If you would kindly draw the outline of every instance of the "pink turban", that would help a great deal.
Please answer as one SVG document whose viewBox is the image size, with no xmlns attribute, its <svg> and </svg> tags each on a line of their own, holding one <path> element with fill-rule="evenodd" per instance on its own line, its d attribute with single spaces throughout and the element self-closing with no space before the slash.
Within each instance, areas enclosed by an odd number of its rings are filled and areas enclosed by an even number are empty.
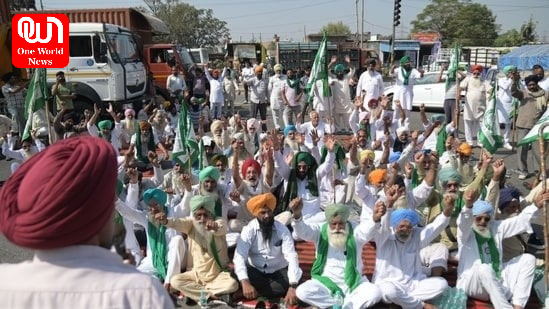
<svg viewBox="0 0 549 309">
<path fill-rule="evenodd" d="M 124 114 L 127 118 L 130 115 L 135 116 L 135 111 L 132 109 L 129 108 L 125 110 Z"/>
<path fill-rule="evenodd" d="M 249 167 L 254 167 L 258 173 L 258 175 L 261 171 L 261 166 L 256 160 L 249 158 L 243 162 L 241 170 L 242 176 L 245 176 L 247 171 Z"/>
<path fill-rule="evenodd" d="M 115 152 L 111 144 L 103 139 L 86 135 L 60 141 L 33 156 L 23 164 L 18 169 L 6 182 L 0 192 L 0 230 L 8 240 L 19 246 L 40 250 L 55 249 L 83 243 L 99 233 L 112 218 L 117 180 L 117 164 Z"/>
</svg>

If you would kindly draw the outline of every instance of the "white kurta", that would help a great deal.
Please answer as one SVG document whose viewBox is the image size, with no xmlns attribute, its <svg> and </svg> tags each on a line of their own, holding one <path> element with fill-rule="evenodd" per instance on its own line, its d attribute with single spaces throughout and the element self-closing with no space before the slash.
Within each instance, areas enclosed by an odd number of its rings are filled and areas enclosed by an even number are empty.
<svg viewBox="0 0 549 309">
<path fill-rule="evenodd" d="M 480 120 L 483 115 L 486 108 L 486 86 L 484 81 L 480 78 L 475 78 L 469 76 L 462 81 L 460 85 L 461 89 L 466 91 L 466 102 L 463 114 L 463 120 Z"/>
<path fill-rule="evenodd" d="M 323 140 L 325 134 L 329 134 L 335 131 L 333 126 L 331 126 L 327 123 L 321 120 L 315 128 L 310 121 L 302 124 L 298 122 L 296 125 L 297 132 L 304 134 L 305 140 L 304 144 L 310 151 L 313 147 L 313 142 L 310 133 L 315 129 L 317 133 L 320 140 L 317 145 L 320 150 L 324 144 Z"/>
<path fill-rule="evenodd" d="M 504 264 L 502 260 L 502 240 L 524 233 L 532 233 L 530 221 L 539 213 L 536 206 L 532 205 L 527 207 L 517 216 L 505 220 L 490 222 L 490 229 L 498 249 L 501 268 L 501 279 L 497 279 L 491 264 L 482 264 L 475 236 L 472 230 L 473 220 L 472 210 L 464 207 L 458 218 L 458 252 L 459 258 L 457 287 L 464 289 L 469 296 L 486 300 L 490 299 L 495 308 L 513 308 L 508 299 L 512 299 L 512 303 L 524 307 L 530 295 L 535 266 L 535 258 L 527 254 L 515 258 Z"/>
<path fill-rule="evenodd" d="M 365 95 L 363 101 L 363 107 L 367 110 L 369 110 L 368 103 L 371 99 L 378 99 L 384 92 L 384 87 L 382 75 L 376 71 L 365 71 L 360 75 L 356 90 L 356 96 L 359 97 L 363 95 L 362 91 L 365 90 Z"/>
<path fill-rule="evenodd" d="M 72 246 L 59 249 L 44 251 L 36 251 L 34 258 L 30 261 L 26 261 L 19 264 L 0 264 L 0 271 L 3 280 L 0 281 L 0 308 L 43 308 L 47 309 L 80 308 L 174 308 L 171 300 L 166 291 L 155 278 L 138 272 L 132 266 L 123 264 L 120 256 L 98 246 Z"/>
<path fill-rule="evenodd" d="M 423 308 L 422 302 L 434 298 L 442 293 L 447 286 L 446 280 L 439 277 L 427 278 L 422 268 L 420 250 L 430 244 L 444 229 L 450 223 L 450 218 L 442 214 L 424 228 L 415 227 L 410 239 L 403 243 L 397 239 L 391 227 L 391 216 L 393 209 L 389 208 L 382 219 L 381 228 L 375 236 L 377 251 L 375 270 L 373 278 L 374 283 L 379 286 L 382 292 L 382 297 L 384 302 L 397 304 L 404 308 Z"/>
<path fill-rule="evenodd" d="M 509 78 L 505 77 L 498 80 L 497 105 L 497 110 L 498 114 L 499 122 L 500 123 L 510 124 L 511 122 L 510 114 L 511 114 L 513 107 L 512 103 L 513 99 L 511 93 L 511 89 L 514 81 Z"/>
<path fill-rule="evenodd" d="M 270 101 L 270 105 L 271 109 L 281 109 L 284 105 L 281 93 L 284 83 L 286 83 L 286 75 L 275 75 L 270 77 L 268 87 Z"/>
<path fill-rule="evenodd" d="M 408 81 L 408 85 L 404 85 L 404 77 L 400 67 L 395 69 L 394 74 L 395 79 L 396 87 L 394 95 L 394 100 L 396 99 L 400 100 L 402 108 L 405 110 L 412 111 L 413 93 L 413 85 L 415 84 L 415 80 L 421 78 L 421 73 L 417 69 L 413 69 L 410 73 Z M 394 105 L 392 109 L 396 110 Z"/>
<path fill-rule="evenodd" d="M 381 300 L 381 292 L 378 287 L 368 281 L 367 276 L 362 276 L 361 283 L 351 293 L 345 282 L 346 249 L 339 249 L 328 245 L 328 249 L 326 255 L 326 262 L 323 269 L 322 276 L 330 278 L 345 294 L 344 302 L 342 308 L 346 309 L 368 307 L 372 306 Z M 332 307 L 334 303 L 332 296 L 328 288 L 319 281 L 315 279 L 311 279 L 298 286 L 296 293 L 299 299 L 309 304 L 322 308 Z M 353 231 L 356 243 L 356 260 L 357 264 L 356 269 L 357 273 L 362 274 L 362 249 L 365 243 L 372 239 L 375 230 L 379 228 L 379 223 L 375 223 L 370 219 L 357 226 Z M 295 233 L 304 240 L 314 242 L 317 249 L 318 243 L 323 224 L 308 224 L 302 220 L 294 221 L 292 223 Z"/>
</svg>

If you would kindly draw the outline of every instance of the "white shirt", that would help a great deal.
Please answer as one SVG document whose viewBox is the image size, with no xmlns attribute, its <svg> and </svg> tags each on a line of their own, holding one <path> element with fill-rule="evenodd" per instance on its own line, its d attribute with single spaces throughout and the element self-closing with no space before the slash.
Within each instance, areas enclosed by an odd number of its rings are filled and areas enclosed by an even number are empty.
<svg viewBox="0 0 549 309">
<path fill-rule="evenodd" d="M 304 143 L 307 148 L 311 150 L 314 147 L 312 139 L 310 135 L 313 129 L 317 132 L 318 136 L 320 139 L 317 146 L 320 150 L 324 144 L 323 139 L 324 141 L 324 135 L 335 131 L 334 127 L 323 121 L 321 119 L 316 127 L 313 126 L 312 122 L 306 122 L 302 124 L 298 122 L 296 124 L 296 128 L 297 132 L 305 134 L 305 139 Z"/>
<path fill-rule="evenodd" d="M 327 256 L 322 275 L 329 278 L 342 289 L 345 294 L 349 291 L 344 279 L 346 260 L 346 250 L 336 248 L 328 244 Z M 364 280 L 368 280 L 362 274 L 363 267 L 362 258 L 362 249 L 365 243 L 371 240 L 375 232 L 379 227 L 380 223 L 374 223 L 372 219 L 363 222 L 353 229 L 353 233 L 356 243 L 356 271 Z M 306 224 L 301 218 L 300 220 L 292 220 L 292 226 L 297 236 L 306 241 L 311 241 L 315 243 L 315 247 L 318 248 L 318 243 L 323 224 L 329 224 L 327 223 Z"/>
<path fill-rule="evenodd" d="M 364 90 L 365 94 L 363 102 L 363 107 L 369 110 L 367 103 L 372 99 L 378 99 L 384 92 L 384 87 L 383 82 L 382 75 L 375 70 L 371 72 L 367 70 L 360 75 L 356 90 L 356 96 L 358 97 L 362 96 L 362 90 Z"/>
<path fill-rule="evenodd" d="M 334 107 L 332 102 L 332 97 L 328 96 L 324 96 L 324 81 L 322 80 L 318 80 L 314 83 L 313 88 L 313 108 L 317 111 L 322 112 L 326 112 L 332 110 L 333 110 Z M 329 87 L 329 85 L 325 86 Z"/>
<path fill-rule="evenodd" d="M 117 156 L 120 156 L 119 151 L 122 147 L 121 146 L 120 136 L 122 132 L 122 124 L 119 122 L 115 122 L 114 127 L 111 131 L 111 135 L 110 142 L 114 149 Z M 88 132 L 91 136 L 98 137 L 99 137 L 99 133 L 100 133 L 98 128 L 95 124 L 91 124 L 87 123 L 87 128 Z"/>
<path fill-rule="evenodd" d="M 223 103 L 224 101 L 223 88 L 223 77 L 226 73 L 226 69 L 224 69 L 222 73 L 219 75 L 217 79 L 213 78 L 208 69 L 206 69 L 205 74 L 210 84 L 210 92 L 209 99 L 211 103 Z"/>
<path fill-rule="evenodd" d="M 148 275 L 140 273 L 133 266 L 124 264 L 119 256 L 98 246 L 70 246 L 65 248 L 43 251 L 36 251 L 34 258 L 30 261 L 26 261 L 18 264 L 0 264 L 0 273 L 4 279 L 0 281 L 0 308 L 42 308 L 47 309 L 98 308 L 174 308 L 171 300 L 167 293 L 158 280 Z"/>
<path fill-rule="evenodd" d="M 176 76 L 172 74 L 167 78 L 166 83 L 166 87 L 170 93 L 171 94 L 172 94 L 179 90 L 184 91 L 185 91 L 187 87 L 184 79 L 181 75 Z"/>
<path fill-rule="evenodd" d="M 264 273 L 269 274 L 282 269 L 288 267 L 287 271 L 289 283 L 298 283 L 302 275 L 302 271 L 299 267 L 298 255 L 295 250 L 293 238 L 287 227 L 275 220 L 271 239 L 269 245 L 265 244 L 260 228 L 258 220 L 254 218 L 249 224 L 244 227 L 238 240 L 234 256 L 235 272 L 239 281 L 248 279 L 248 275 L 246 265 L 249 265 Z"/>
<path fill-rule="evenodd" d="M 268 87 L 269 94 L 271 107 L 273 109 L 280 109 L 284 104 L 281 94 L 281 91 L 283 87 L 284 83 L 286 83 L 286 75 L 278 74 L 273 75 L 275 76 L 270 77 Z"/>
<path fill-rule="evenodd" d="M 413 281 L 425 279 L 426 275 L 422 269 L 420 254 L 421 249 L 428 246 L 432 240 L 436 238 L 450 222 L 450 217 L 447 217 L 442 214 L 424 228 L 415 227 L 409 239 L 403 243 L 397 240 L 394 232 L 391 226 L 391 216 L 393 209 L 389 207 L 386 212 L 381 221 L 381 227 L 375 236 L 377 251 L 375 269 L 373 279 L 375 283 L 382 281 L 394 282 L 403 285 L 410 285 Z"/>
<path fill-rule="evenodd" d="M 324 208 L 328 205 L 334 203 L 334 193 L 335 195 L 335 203 L 339 203 L 344 204 L 346 196 L 346 185 L 337 185 L 334 189 L 333 181 L 335 177 L 335 179 L 344 180 L 345 177 L 342 174 L 340 170 L 336 170 L 333 175 L 331 171 L 335 168 L 335 161 L 336 157 L 334 153 L 328 151 L 324 163 L 326 164 L 321 164 L 317 169 L 317 180 L 319 192 L 320 203 Z"/>
<path fill-rule="evenodd" d="M 549 90 L 549 78 L 545 77 L 543 79 L 538 82 L 538 86 L 546 92 L 548 92 Z"/>
<path fill-rule="evenodd" d="M 481 263 L 476 239 L 472 230 L 473 220 L 472 209 L 464 207 L 461 212 L 457 220 L 458 230 L 457 238 L 458 242 L 458 257 L 459 261 L 458 270 L 458 284 L 461 277 L 466 273 L 470 271 L 475 264 Z M 490 230 L 494 239 L 499 252 L 500 265 L 503 265 L 502 258 L 502 243 L 503 239 L 509 238 L 522 233 L 533 233 L 530 222 L 534 215 L 537 215 L 539 210 L 535 205 L 530 205 L 523 210 L 519 215 L 508 219 L 490 222 Z"/>
<path fill-rule="evenodd" d="M 354 69 L 351 69 L 349 73 L 344 75 L 344 76 L 340 81 L 336 75 L 330 74 L 329 79 L 331 87 L 332 93 L 332 102 L 333 104 L 332 109 L 337 113 L 346 113 L 350 112 L 351 108 L 350 90 L 349 81 L 354 74 Z"/>
</svg>

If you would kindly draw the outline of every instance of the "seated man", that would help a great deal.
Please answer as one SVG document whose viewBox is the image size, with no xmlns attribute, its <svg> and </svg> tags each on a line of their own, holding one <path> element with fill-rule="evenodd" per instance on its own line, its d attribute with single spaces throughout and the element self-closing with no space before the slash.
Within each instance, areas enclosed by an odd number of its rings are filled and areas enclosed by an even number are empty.
<svg viewBox="0 0 549 309">
<path fill-rule="evenodd" d="M 529 254 L 524 254 L 517 256 L 502 264 L 502 240 L 526 232 L 531 232 L 531 219 L 538 214 L 538 209 L 543 207 L 544 203 L 549 200 L 549 191 L 538 194 L 533 205 L 526 207 L 519 215 L 503 220 L 494 220 L 494 208 L 489 202 L 480 200 L 473 203 L 473 199 L 466 197 L 466 207 L 461 211 L 458 222 L 459 261 L 457 287 L 463 289 L 468 296 L 484 300 L 489 300 L 495 308 L 524 308 L 529 298 L 534 277 L 535 263 L 535 257 Z"/>
<path fill-rule="evenodd" d="M 371 219 L 362 223 L 354 229 L 348 220 L 350 213 L 349 206 L 338 204 L 328 205 L 325 211 L 327 222 L 321 224 L 307 223 L 302 217 L 303 201 L 299 198 L 291 200 L 290 207 L 293 212 L 293 219 L 292 226 L 298 237 L 307 241 L 314 241 L 316 249 L 316 259 L 312 267 L 311 274 L 312 279 L 307 281 L 298 287 L 296 291 L 297 297 L 302 301 L 321 308 L 329 308 L 336 304 L 335 299 L 341 297 L 343 301 L 342 308 L 358 308 L 371 307 L 381 300 L 381 292 L 378 287 L 368 281 L 367 277 L 362 275 L 362 249 L 365 243 L 371 239 L 375 229 L 379 228 L 379 223 L 385 211 L 384 205 L 378 204 Z"/>
<path fill-rule="evenodd" d="M 247 203 L 248 210 L 256 218 L 243 228 L 241 235 L 238 240 L 236 250 L 234 255 L 235 273 L 242 286 L 243 296 L 247 299 L 254 299 L 259 296 L 271 299 L 275 298 L 284 297 L 284 302 L 289 305 L 298 304 L 295 290 L 302 274 L 291 234 L 286 226 L 274 219 L 273 211 L 276 206 L 276 199 L 272 192 L 253 196 Z"/>
<path fill-rule="evenodd" d="M 150 123 L 146 121 L 139 121 L 139 128 L 136 132 L 131 138 L 130 145 L 128 152 L 134 152 L 137 160 L 138 167 L 141 169 L 146 169 L 151 167 L 151 164 L 148 158 L 148 152 L 151 151 L 155 152 L 157 146 L 164 154 L 164 158 L 168 158 L 169 156 L 168 152 L 160 142 L 156 134 L 153 133 L 152 127 Z"/>
<path fill-rule="evenodd" d="M 173 288 L 182 292 L 188 299 L 188 304 L 201 300 L 201 294 L 205 293 L 205 297 L 210 300 L 216 300 L 223 299 L 228 301 L 228 294 L 235 292 L 238 288 L 238 283 L 233 279 L 228 271 L 228 263 L 227 244 L 225 238 L 227 230 L 225 219 L 214 217 L 215 205 L 215 199 L 208 196 L 197 195 L 191 198 L 190 204 L 192 216 L 183 218 L 167 218 L 166 213 L 157 210 L 153 215 L 156 223 L 176 230 L 187 235 L 189 254 L 187 272 L 173 276 L 170 283 Z"/>
<path fill-rule="evenodd" d="M 422 229 L 417 227 L 419 220 L 419 216 L 414 210 L 408 209 L 393 210 L 393 204 L 398 198 L 398 189 L 396 184 L 387 189 L 386 195 L 388 210 L 381 223 L 381 227 L 375 236 L 377 251 L 375 270 L 373 280 L 382 292 L 382 298 L 384 303 L 394 303 L 404 308 L 434 308 L 434 306 L 425 302 L 443 293 L 447 286 L 446 280 L 440 277 L 432 277 L 428 278 L 422 269 L 420 253 L 421 248 L 428 246 L 430 242 L 449 224 L 454 204 L 453 196 L 445 195 L 444 211 L 431 223 Z"/>
</svg>

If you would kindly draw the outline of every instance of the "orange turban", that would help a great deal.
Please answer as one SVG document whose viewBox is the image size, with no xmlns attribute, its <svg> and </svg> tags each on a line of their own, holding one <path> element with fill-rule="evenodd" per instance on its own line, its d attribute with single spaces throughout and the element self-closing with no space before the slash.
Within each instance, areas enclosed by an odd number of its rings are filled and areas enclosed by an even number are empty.
<svg viewBox="0 0 549 309">
<path fill-rule="evenodd" d="M 483 70 L 483 66 L 481 65 L 475 64 L 477 65 L 473 65 L 471 68 L 471 72 L 473 72 L 477 71 L 482 72 Z"/>
<path fill-rule="evenodd" d="M 247 203 L 247 208 L 252 215 L 257 216 L 260 210 L 265 207 L 269 208 L 270 210 L 274 210 L 276 206 L 276 199 L 274 195 L 272 193 L 268 192 L 263 194 L 257 195 L 249 199 Z"/>
<path fill-rule="evenodd" d="M 151 128 L 151 124 L 147 121 L 143 120 L 139 122 L 140 131 L 141 130 L 149 130 Z"/>
<path fill-rule="evenodd" d="M 458 151 L 461 154 L 465 156 L 471 156 L 472 154 L 472 147 L 468 143 L 464 142 L 460 144 Z"/>
<path fill-rule="evenodd" d="M 263 71 L 263 67 L 259 65 L 255 67 L 254 72 L 257 73 L 262 73 Z"/>
<path fill-rule="evenodd" d="M 113 218 L 115 195 L 117 184 L 117 166 L 116 155 L 111 144 L 104 139 L 87 136 L 80 136 L 60 141 L 33 156 L 18 168 L 16 172 L 7 180 L 0 192 L 0 231 L 9 240 L 19 246 L 37 250 L 48 250 L 80 244 L 97 235 Z"/>
<path fill-rule="evenodd" d="M 369 183 L 373 185 L 378 185 L 381 183 L 386 181 L 387 174 L 387 170 L 383 169 L 375 169 L 369 173 L 368 178 Z"/>
</svg>

